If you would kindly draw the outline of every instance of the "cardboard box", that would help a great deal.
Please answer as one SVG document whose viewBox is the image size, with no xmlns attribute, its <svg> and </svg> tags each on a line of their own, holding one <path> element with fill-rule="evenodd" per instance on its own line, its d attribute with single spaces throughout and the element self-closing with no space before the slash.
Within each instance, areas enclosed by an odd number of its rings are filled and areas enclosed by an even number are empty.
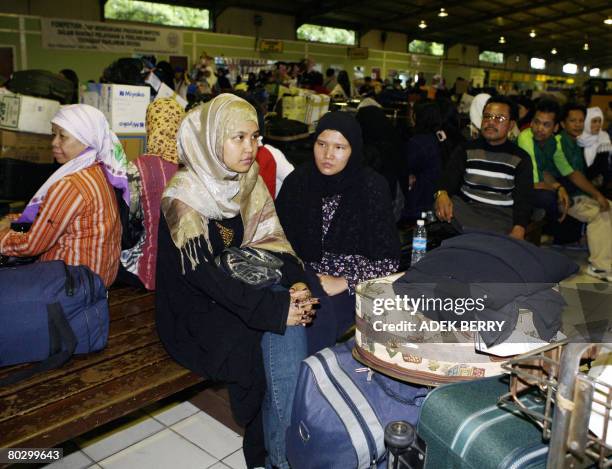
<svg viewBox="0 0 612 469">
<path fill-rule="evenodd" d="M 16 94 L 2 94 L 0 97 L 0 127 L 6 129 L 25 132 L 50 135 L 51 133 L 51 120 L 58 111 L 61 104 L 57 101 Z"/>
<path fill-rule="evenodd" d="M 183 107 L 184 110 L 187 106 L 188 102 L 184 99 L 168 86 L 164 83 L 161 83 L 161 85 L 157 92 L 155 99 L 167 98 L 171 98 L 177 101 L 177 103 Z"/>
<path fill-rule="evenodd" d="M 282 99 L 282 117 L 285 118 L 295 120 L 306 123 L 306 106 L 307 98 L 304 96 L 284 96 Z"/>
<path fill-rule="evenodd" d="M 128 161 L 133 161 L 141 155 L 145 153 L 146 147 L 146 134 L 143 133 L 139 134 L 119 134 L 118 132 L 117 136 L 123 147 L 127 157 Z"/>
<path fill-rule="evenodd" d="M 150 101 L 150 87 L 146 87 L 112 84 L 102 84 L 101 89 L 100 110 L 105 114 L 112 130 L 118 134 L 137 134 L 145 132 L 145 125 L 146 111 Z"/>
<path fill-rule="evenodd" d="M 85 91 L 81 93 L 79 100 L 81 104 L 85 104 L 90 105 L 98 109 L 100 108 L 100 103 L 101 97 L 99 92 L 93 91 Z"/>
<path fill-rule="evenodd" d="M 329 111 L 330 97 L 322 94 L 315 94 L 307 97 L 307 104 L 305 118 L 305 122 L 309 127 L 309 132 L 314 132 L 321 117 Z"/>
<path fill-rule="evenodd" d="M 0 130 L 0 158 L 10 158 L 34 163 L 47 164 L 52 164 L 54 160 L 51 146 L 52 136 L 31 133 L 8 131 L 10 130 Z"/>
</svg>

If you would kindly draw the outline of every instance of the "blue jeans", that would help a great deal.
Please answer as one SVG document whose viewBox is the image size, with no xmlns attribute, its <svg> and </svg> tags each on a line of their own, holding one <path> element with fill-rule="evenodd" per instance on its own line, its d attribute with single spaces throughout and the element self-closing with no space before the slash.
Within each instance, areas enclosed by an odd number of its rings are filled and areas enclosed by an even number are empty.
<svg viewBox="0 0 612 469">
<path fill-rule="evenodd" d="M 261 341 L 265 374 L 267 387 L 262 406 L 265 445 L 268 455 L 266 467 L 276 466 L 281 469 L 289 469 L 285 448 L 286 432 L 290 423 L 294 396 L 298 377 L 300 362 L 307 357 L 307 349 L 305 328 L 301 326 L 287 326 L 284 336 L 269 332 L 265 332 Z"/>
</svg>

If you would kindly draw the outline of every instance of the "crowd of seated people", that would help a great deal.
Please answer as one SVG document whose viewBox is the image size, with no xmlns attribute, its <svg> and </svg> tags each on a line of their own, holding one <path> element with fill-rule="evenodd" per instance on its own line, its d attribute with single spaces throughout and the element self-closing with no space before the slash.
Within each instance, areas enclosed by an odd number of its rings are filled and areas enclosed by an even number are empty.
<svg viewBox="0 0 612 469">
<path fill-rule="evenodd" d="M 39 262 L 59 259 L 70 265 L 87 265 L 109 287 L 116 281 L 156 291 L 156 316 L 160 338 L 171 356 L 186 367 L 211 379 L 228 383 L 233 413 L 246 430 L 243 448 L 248 467 L 268 465 L 286 469 L 284 434 L 288 426 L 300 361 L 337 341 L 354 325 L 356 284 L 397 272 L 401 250 L 396 221 L 419 219 L 423 211 L 433 210 L 440 222 L 457 223 L 465 229 L 492 230 L 522 240 L 540 208 L 553 234 L 570 218 L 585 224 L 589 256 L 588 275 L 612 281 L 612 219 L 605 187 L 609 184 L 611 147 L 601 110 L 570 103 L 562 107 L 550 96 L 537 100 L 480 94 L 474 101 L 471 137 L 463 138 L 453 102 L 445 94 L 429 99 L 423 96 L 411 107 L 409 138 L 385 115 L 374 80 L 365 81 L 356 91 L 346 72 L 329 69 L 324 80 L 307 61 L 296 66 L 280 63 L 266 80 L 310 86 L 347 98 L 358 95 L 365 98 L 356 113 L 333 111 L 320 118 L 313 136 L 312 158 L 295 169 L 276 148 L 260 143 L 265 123 L 258 102 L 220 91 L 233 88 L 225 74 L 214 70 L 207 55 L 193 71 L 215 97 L 187 112 L 173 99 L 157 99 L 149 105 L 146 118 L 147 152 L 130 163 L 101 111 L 82 104 L 64 106 L 52 120 L 54 157 L 61 166 L 40 188 L 22 212 L 0 220 L 0 255 L 35 258 Z M 254 287 L 222 264 L 222 257 L 233 249 L 265 250 L 281 261 L 279 279 Z M 394 82 L 386 95 L 398 97 L 409 92 Z M 239 93 L 255 89 L 258 79 L 249 76 Z M 174 85 L 186 88 L 184 71 L 178 70 Z M 130 213 L 125 222 L 121 211 Z"/>
</svg>

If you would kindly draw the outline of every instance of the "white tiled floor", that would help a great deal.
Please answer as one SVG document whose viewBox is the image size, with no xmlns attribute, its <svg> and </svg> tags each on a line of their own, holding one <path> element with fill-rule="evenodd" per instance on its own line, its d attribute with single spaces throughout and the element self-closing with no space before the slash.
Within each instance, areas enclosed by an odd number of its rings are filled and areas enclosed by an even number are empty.
<svg viewBox="0 0 612 469">
<path fill-rule="evenodd" d="M 131 424 L 121 430 L 94 442 L 88 442 L 82 445 L 82 451 L 94 461 L 100 461 L 105 458 L 116 453 L 121 450 L 165 429 L 164 425 L 148 416 L 144 416 L 141 420 Z"/>
<path fill-rule="evenodd" d="M 242 452 L 242 437 L 232 430 L 206 414 L 190 403 L 184 402 L 145 413 L 125 424 L 112 428 L 109 432 L 91 440 L 77 440 L 80 449 L 68 455 L 61 460 L 51 465 L 45 466 L 46 469 L 83 469 L 87 468 L 106 469 L 247 469 Z"/>
<path fill-rule="evenodd" d="M 166 429 L 141 441 L 103 460 L 99 464 L 105 469 L 149 468 L 154 469 L 176 468 L 187 469 L 198 469 L 210 467 L 218 461 L 215 457 L 193 444 L 178 434 L 169 429 Z"/>
</svg>

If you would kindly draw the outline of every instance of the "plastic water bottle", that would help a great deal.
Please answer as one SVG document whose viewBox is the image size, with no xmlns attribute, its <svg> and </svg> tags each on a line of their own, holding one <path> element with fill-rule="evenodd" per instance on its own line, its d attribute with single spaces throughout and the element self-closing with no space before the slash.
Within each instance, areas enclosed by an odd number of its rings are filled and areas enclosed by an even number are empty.
<svg viewBox="0 0 612 469">
<path fill-rule="evenodd" d="M 413 238 L 412 248 L 411 265 L 415 264 L 419 261 L 425 256 L 427 247 L 427 232 L 425 226 L 425 220 L 421 219 L 417 221 L 417 227 L 414 233 Z"/>
</svg>

